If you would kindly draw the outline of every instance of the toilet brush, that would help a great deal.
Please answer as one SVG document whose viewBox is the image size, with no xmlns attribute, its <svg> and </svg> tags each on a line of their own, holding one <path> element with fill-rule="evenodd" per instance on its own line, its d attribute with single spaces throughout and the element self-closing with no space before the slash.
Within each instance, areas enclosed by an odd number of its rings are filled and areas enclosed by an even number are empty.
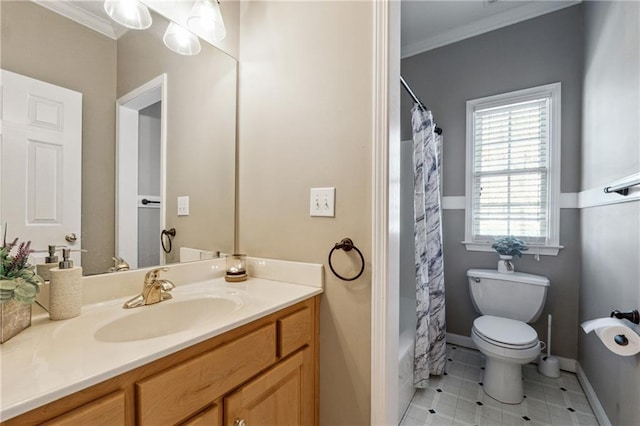
<svg viewBox="0 0 640 426">
<path fill-rule="evenodd" d="M 546 377 L 557 378 L 560 376 L 559 359 L 551 356 L 551 331 L 552 317 L 550 313 L 548 317 L 547 350 L 547 355 L 541 354 L 538 363 L 538 372 Z"/>
</svg>

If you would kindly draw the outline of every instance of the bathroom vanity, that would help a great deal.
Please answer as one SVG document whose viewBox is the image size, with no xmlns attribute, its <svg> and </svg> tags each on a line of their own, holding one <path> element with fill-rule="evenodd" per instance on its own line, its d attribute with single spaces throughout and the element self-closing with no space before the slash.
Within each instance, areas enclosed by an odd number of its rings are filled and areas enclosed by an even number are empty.
<svg viewBox="0 0 640 426">
<path fill-rule="evenodd" d="M 254 276 L 241 285 L 227 283 L 220 277 L 177 287 L 172 300 L 128 310 L 122 309 L 122 298 L 87 306 L 80 317 L 66 321 L 37 320 L 32 327 L 2 347 L 2 425 L 50 424 L 55 425 L 89 424 L 94 425 L 154 425 L 177 424 L 193 425 L 294 424 L 317 424 L 317 353 L 320 286 L 299 284 L 303 279 L 294 276 L 289 283 Z M 158 333 L 152 325 L 148 332 L 141 324 L 163 322 L 176 323 Z M 180 306 L 180 315 L 176 316 L 173 306 Z M 266 266 L 263 276 L 271 275 Z M 211 312 L 216 306 L 221 314 Z M 260 265 L 254 264 L 259 275 Z"/>
</svg>

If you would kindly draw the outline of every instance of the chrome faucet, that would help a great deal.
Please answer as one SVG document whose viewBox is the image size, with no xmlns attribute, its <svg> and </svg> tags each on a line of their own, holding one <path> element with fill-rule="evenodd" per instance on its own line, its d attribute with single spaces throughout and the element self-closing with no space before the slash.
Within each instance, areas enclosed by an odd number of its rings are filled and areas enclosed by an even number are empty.
<svg viewBox="0 0 640 426">
<path fill-rule="evenodd" d="M 152 304 L 158 303 L 164 300 L 171 299 L 172 295 L 169 293 L 175 286 L 171 281 L 164 279 L 159 279 L 160 272 L 167 272 L 170 268 L 158 268 L 148 272 L 145 276 L 142 293 L 127 301 L 122 307 L 126 309 Z"/>
</svg>

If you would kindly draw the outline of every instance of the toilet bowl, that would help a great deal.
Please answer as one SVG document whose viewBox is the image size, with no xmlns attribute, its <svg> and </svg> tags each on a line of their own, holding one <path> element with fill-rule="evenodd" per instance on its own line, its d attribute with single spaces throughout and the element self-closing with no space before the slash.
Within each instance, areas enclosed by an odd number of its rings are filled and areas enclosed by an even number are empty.
<svg viewBox="0 0 640 426">
<path fill-rule="evenodd" d="M 487 315 L 475 319 L 472 331 L 472 339 L 479 350 L 486 358 L 485 367 L 482 384 L 485 392 L 493 398 L 501 402 L 511 404 L 517 404 L 522 402 L 524 396 L 522 382 L 521 366 L 535 360 L 540 352 L 540 344 L 537 334 L 533 328 L 521 321 Z"/>
<path fill-rule="evenodd" d="M 472 301 L 477 311 L 482 315 L 474 320 L 470 336 L 480 352 L 487 357 L 482 381 L 483 389 L 489 396 L 503 403 L 516 404 L 523 402 L 522 366 L 536 359 L 540 353 L 541 347 L 536 331 L 528 323 L 536 320 L 541 313 L 546 297 L 549 280 L 545 277 L 521 273 L 513 273 L 507 274 L 492 270 L 470 269 L 467 273 Z"/>
</svg>

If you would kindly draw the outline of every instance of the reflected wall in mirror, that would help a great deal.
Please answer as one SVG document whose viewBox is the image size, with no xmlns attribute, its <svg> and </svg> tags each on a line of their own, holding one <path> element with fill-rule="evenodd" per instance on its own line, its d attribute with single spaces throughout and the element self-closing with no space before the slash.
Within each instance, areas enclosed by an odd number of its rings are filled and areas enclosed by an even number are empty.
<svg viewBox="0 0 640 426">
<path fill-rule="evenodd" d="M 160 161 L 164 166 L 166 185 L 161 206 L 165 217 L 164 229 L 176 228 L 172 252 L 165 255 L 161 250 L 159 263 L 179 262 L 180 247 L 196 249 L 208 252 L 232 252 L 234 247 L 237 61 L 233 58 L 203 41 L 201 53 L 190 57 L 178 55 L 165 47 L 161 39 L 169 21 L 154 13 L 152 27 L 143 31 L 127 31 L 117 39 L 112 39 L 29 1 L 2 1 L 0 5 L 2 46 L 0 68 L 82 93 L 82 164 L 81 229 L 76 232 L 84 250 L 81 261 L 85 275 L 107 272 L 114 264 L 112 257 L 116 256 L 116 173 L 118 166 L 116 159 L 116 100 L 162 75 L 166 75 L 166 124 L 166 149 Z M 189 197 L 189 216 L 177 216 L 177 199 L 184 196 Z M 160 248 L 160 231 L 158 227 L 153 245 L 154 251 Z M 2 175 L 11 185 L 21 178 Z M 38 242 L 37 249 L 46 249 L 48 242 Z M 149 255 L 147 250 L 140 254 L 140 260 Z M 135 216 L 126 221 L 139 221 Z"/>
</svg>

